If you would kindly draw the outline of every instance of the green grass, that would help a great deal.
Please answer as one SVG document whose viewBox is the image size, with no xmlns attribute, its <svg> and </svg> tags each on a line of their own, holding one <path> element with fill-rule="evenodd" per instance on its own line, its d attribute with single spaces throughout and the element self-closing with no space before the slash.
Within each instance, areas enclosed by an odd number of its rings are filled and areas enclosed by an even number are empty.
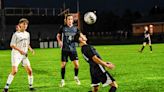
<svg viewBox="0 0 164 92">
<path fill-rule="evenodd" d="M 114 70 L 109 70 L 109 71 L 113 76 L 116 80 L 119 86 L 117 92 L 164 92 L 164 57 L 164 44 L 153 44 L 153 53 L 149 53 L 149 48 L 148 46 L 145 48 L 143 53 L 136 52 L 141 48 L 141 45 L 117 45 L 95 46 L 95 47 L 100 54 L 103 59 L 104 60 L 113 62 L 116 66 Z M 30 58 L 32 69 L 33 67 L 34 81 L 34 87 L 36 88 L 36 92 L 86 92 L 91 89 L 90 84 L 89 66 L 83 58 L 80 51 L 80 48 L 78 47 L 79 58 L 80 66 L 79 77 L 81 81 L 81 85 L 80 86 L 76 85 L 76 84 L 73 78 L 74 76 L 74 67 L 72 63 L 71 62 L 67 63 L 66 72 L 66 79 L 65 77 L 66 86 L 62 88 L 59 87 L 60 79 L 60 50 L 59 48 L 47 49 L 35 49 L 36 54 L 35 56 L 29 55 L 29 60 Z M 2 91 L 7 79 L 9 73 L 10 73 L 11 69 L 10 54 L 10 50 L 1 50 L 0 53 L 0 91 Z M 23 67 L 19 65 L 19 70 L 12 83 L 10 87 L 10 92 L 29 92 L 28 87 L 27 75 Z M 100 89 L 99 92 L 107 92 L 109 88 L 109 87 L 102 88 L 100 85 Z"/>
</svg>

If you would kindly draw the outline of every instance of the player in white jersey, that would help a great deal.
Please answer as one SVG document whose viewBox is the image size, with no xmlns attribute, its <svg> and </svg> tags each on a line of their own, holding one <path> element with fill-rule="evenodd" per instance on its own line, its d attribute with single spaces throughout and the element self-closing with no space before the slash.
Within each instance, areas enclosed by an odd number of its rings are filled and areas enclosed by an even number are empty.
<svg viewBox="0 0 164 92">
<path fill-rule="evenodd" d="M 17 27 L 16 28 L 17 31 L 13 34 L 10 45 L 11 49 L 12 47 L 11 56 L 12 70 L 8 77 L 7 82 L 6 84 L 3 92 L 8 92 L 9 87 L 12 81 L 18 70 L 18 66 L 22 60 L 23 64 L 23 66 L 24 66 L 28 74 L 29 89 L 31 90 L 35 89 L 33 87 L 33 79 L 32 68 L 31 68 L 29 60 L 27 56 L 28 50 L 29 49 L 32 53 L 33 54 L 34 54 L 34 50 L 31 48 L 30 43 L 30 35 L 26 30 L 28 26 L 29 21 L 27 19 L 23 18 L 19 20 L 19 23 Z"/>
</svg>

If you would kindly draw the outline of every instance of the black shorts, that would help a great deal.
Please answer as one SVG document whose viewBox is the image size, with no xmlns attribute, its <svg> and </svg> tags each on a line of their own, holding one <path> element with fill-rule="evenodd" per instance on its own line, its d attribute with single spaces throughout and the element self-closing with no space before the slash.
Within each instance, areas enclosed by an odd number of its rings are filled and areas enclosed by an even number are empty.
<svg viewBox="0 0 164 92">
<path fill-rule="evenodd" d="M 144 41 L 143 42 L 149 43 L 150 42 L 148 38 L 144 38 Z"/>
<path fill-rule="evenodd" d="M 95 86 L 99 86 L 101 82 L 103 84 L 103 88 L 105 86 L 107 86 L 113 82 L 114 81 L 116 80 L 106 71 L 105 73 L 101 72 L 93 73 L 91 73 L 91 78 L 92 86 L 94 87 Z"/>
<path fill-rule="evenodd" d="M 78 60 L 78 56 L 76 51 L 63 51 L 62 49 L 62 51 L 61 55 L 62 53 L 61 57 L 62 61 L 61 59 L 62 63 L 64 60 L 64 62 L 68 62 L 68 57 L 69 57 L 71 61 Z"/>
</svg>

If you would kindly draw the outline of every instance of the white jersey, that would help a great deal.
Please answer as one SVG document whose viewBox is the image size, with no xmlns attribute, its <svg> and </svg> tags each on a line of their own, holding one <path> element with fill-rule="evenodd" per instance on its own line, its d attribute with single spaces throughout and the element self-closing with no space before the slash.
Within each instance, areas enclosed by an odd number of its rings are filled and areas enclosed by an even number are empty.
<svg viewBox="0 0 164 92">
<path fill-rule="evenodd" d="M 26 53 L 28 52 L 28 47 L 30 43 L 30 36 L 29 32 L 26 31 L 22 32 L 18 31 L 14 33 L 11 40 L 10 46 L 13 45 L 15 46 Z M 16 53 L 15 52 L 17 53 L 18 51 L 14 49 L 12 49 L 12 52 Z"/>
</svg>

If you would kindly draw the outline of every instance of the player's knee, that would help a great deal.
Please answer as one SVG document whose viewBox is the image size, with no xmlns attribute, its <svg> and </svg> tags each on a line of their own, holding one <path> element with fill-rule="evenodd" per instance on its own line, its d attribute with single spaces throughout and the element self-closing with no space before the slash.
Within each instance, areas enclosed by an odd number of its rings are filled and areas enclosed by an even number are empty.
<svg viewBox="0 0 164 92">
<path fill-rule="evenodd" d="M 31 76 L 32 74 L 32 70 L 29 70 L 28 74 Z"/>
<path fill-rule="evenodd" d="M 79 64 L 77 60 L 75 63 L 74 61 L 74 65 L 77 70 L 79 68 Z"/>
<path fill-rule="evenodd" d="M 17 70 L 13 70 L 11 73 L 14 77 L 15 74 L 16 76 Z"/>
<path fill-rule="evenodd" d="M 61 64 L 61 68 L 65 68 L 66 64 L 66 62 L 62 62 Z"/>
<path fill-rule="evenodd" d="M 78 69 L 79 68 L 79 64 L 75 64 L 75 68 Z"/>
<path fill-rule="evenodd" d="M 118 85 L 115 81 L 110 84 L 110 85 L 114 87 L 118 88 Z"/>
<path fill-rule="evenodd" d="M 99 88 L 98 85 L 96 88 L 95 86 L 93 92 L 98 92 Z"/>
<path fill-rule="evenodd" d="M 63 64 L 62 63 L 61 68 L 65 68 L 65 66 L 67 65 Z"/>
</svg>

